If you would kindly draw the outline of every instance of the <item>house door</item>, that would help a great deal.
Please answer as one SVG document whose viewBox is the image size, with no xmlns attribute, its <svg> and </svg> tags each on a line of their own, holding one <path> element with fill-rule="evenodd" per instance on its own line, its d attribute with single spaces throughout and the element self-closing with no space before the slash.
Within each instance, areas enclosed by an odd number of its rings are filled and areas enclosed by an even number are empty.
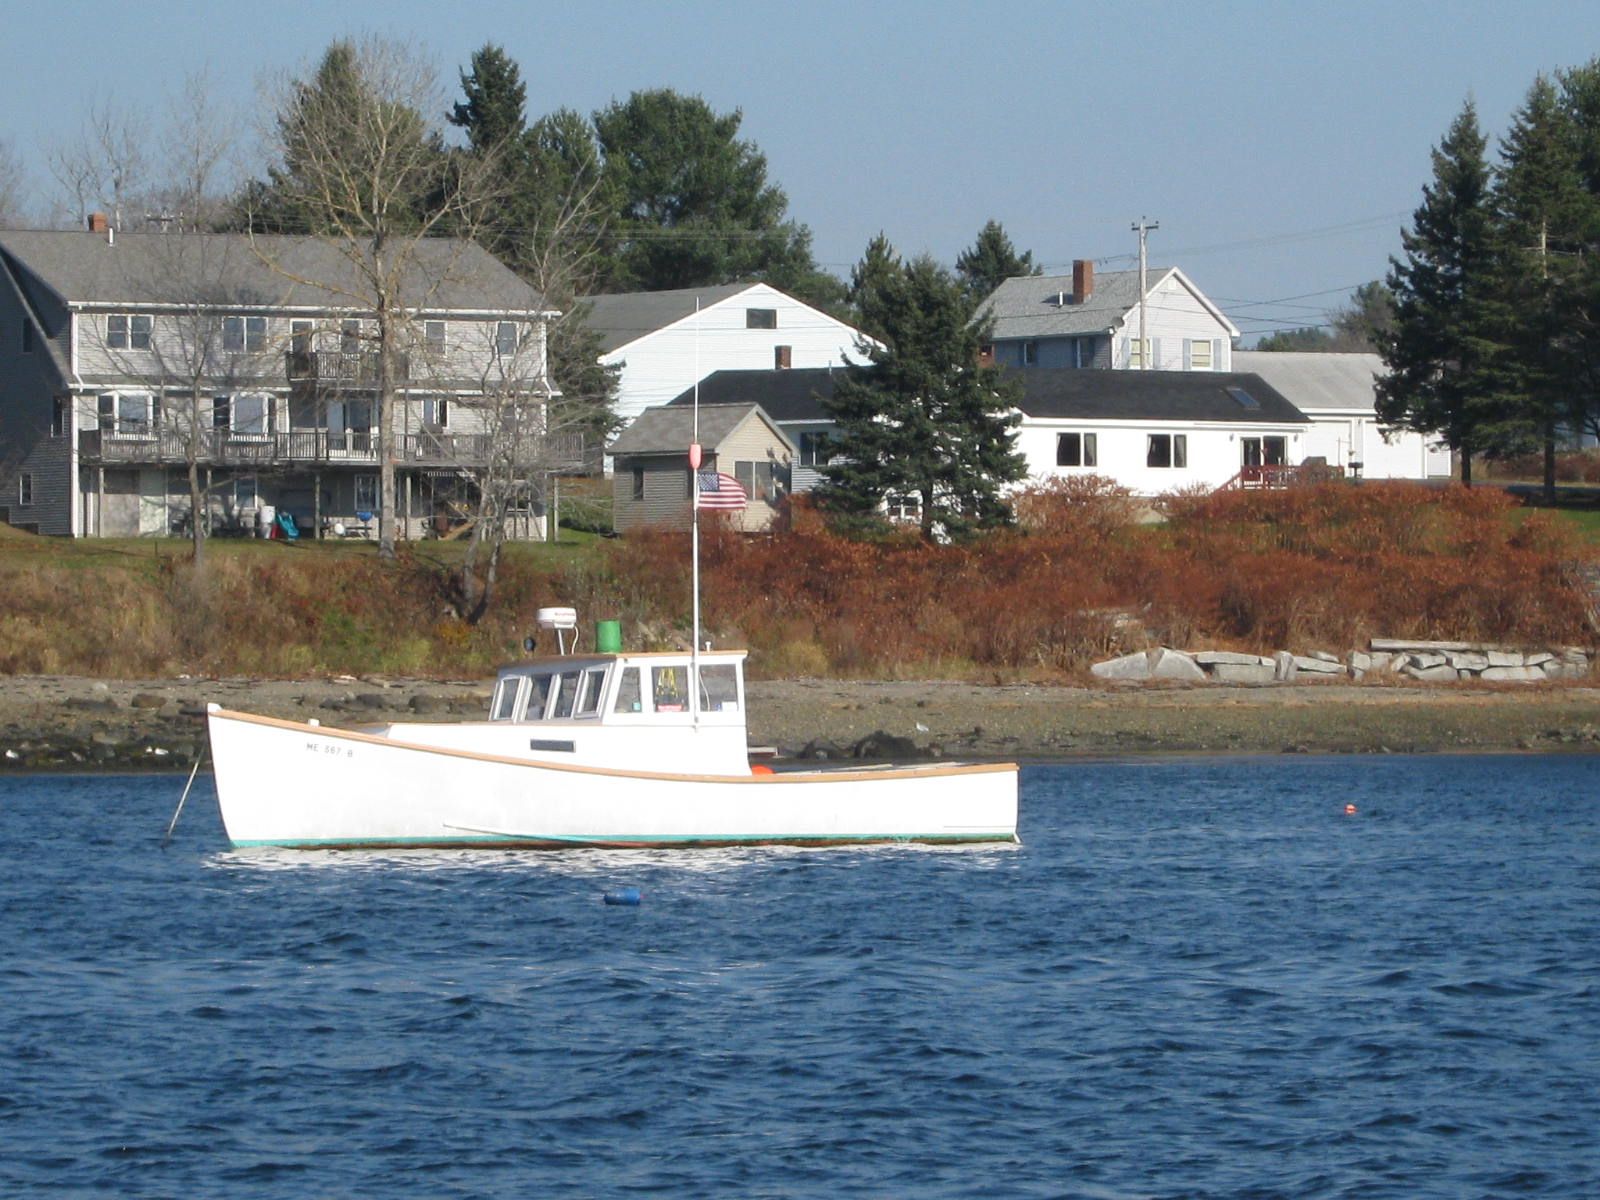
<svg viewBox="0 0 1600 1200">
<path fill-rule="evenodd" d="M 104 473 L 99 528 L 100 535 L 107 537 L 132 537 L 140 533 L 140 473 L 137 469 L 106 469 Z"/>
<path fill-rule="evenodd" d="M 1257 468 L 1265 466 L 1281 466 L 1286 464 L 1286 438 L 1279 436 L 1247 437 L 1241 439 L 1241 466 L 1247 468 Z"/>
<path fill-rule="evenodd" d="M 139 536 L 165 536 L 168 532 L 168 510 L 165 471 L 148 469 L 140 473 L 138 532 Z"/>
</svg>

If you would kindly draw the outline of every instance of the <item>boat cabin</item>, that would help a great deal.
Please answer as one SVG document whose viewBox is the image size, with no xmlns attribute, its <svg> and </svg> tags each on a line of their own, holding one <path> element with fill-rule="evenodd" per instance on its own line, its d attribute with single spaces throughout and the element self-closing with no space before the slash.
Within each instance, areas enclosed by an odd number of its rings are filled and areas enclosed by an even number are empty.
<svg viewBox="0 0 1600 1200">
<path fill-rule="evenodd" d="M 491 698 L 489 721 L 518 723 L 587 722 L 615 725 L 661 724 L 678 725 L 700 722 L 743 725 L 742 669 L 745 651 L 706 651 L 695 658 L 687 652 L 648 654 L 602 654 L 551 658 L 501 669 Z M 698 688 L 691 685 L 697 674 Z"/>
</svg>

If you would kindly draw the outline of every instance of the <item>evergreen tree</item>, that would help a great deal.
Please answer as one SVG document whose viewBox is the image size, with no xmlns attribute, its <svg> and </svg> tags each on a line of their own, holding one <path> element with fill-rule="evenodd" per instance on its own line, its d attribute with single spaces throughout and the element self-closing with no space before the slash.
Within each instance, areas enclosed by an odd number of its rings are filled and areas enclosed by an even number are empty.
<svg viewBox="0 0 1600 1200">
<path fill-rule="evenodd" d="M 972 247 L 958 255 L 955 264 L 956 272 L 968 297 L 976 304 L 985 299 L 1008 278 L 1042 274 L 1041 268 L 1034 265 L 1031 252 L 1019 253 L 999 222 L 991 219 L 985 224 Z"/>
<path fill-rule="evenodd" d="M 489 43 L 473 54 L 470 62 L 471 70 L 459 73 L 465 99 L 453 105 L 448 121 L 467 132 L 469 147 L 478 154 L 498 150 L 522 140 L 526 130 L 525 117 L 526 89 L 520 77 L 520 69 L 501 47 Z"/>
<path fill-rule="evenodd" d="M 617 249 L 603 286 L 606 291 L 675 289 L 759 278 L 786 289 L 821 281 L 811 256 L 809 231 L 786 218 L 787 198 L 782 190 L 768 181 L 766 158 L 753 143 L 738 138 L 742 113 L 716 114 L 702 98 L 660 89 L 635 93 L 594 114 L 594 127 L 603 155 Z"/>
<path fill-rule="evenodd" d="M 1434 434 L 1459 455 L 1462 482 L 1470 484 L 1472 454 L 1509 450 L 1506 350 L 1502 340 L 1508 319 L 1497 297 L 1496 240 L 1484 136 L 1479 130 L 1474 104 L 1469 99 L 1432 155 L 1434 181 L 1426 186 L 1411 229 L 1402 232 L 1403 259 L 1393 258 L 1387 284 L 1395 296 L 1395 328 L 1381 348 L 1389 373 L 1379 381 L 1377 408 L 1383 422 L 1404 429 Z"/>
<path fill-rule="evenodd" d="M 1580 187 L 1574 219 L 1578 257 L 1564 280 L 1566 285 L 1560 297 L 1564 327 L 1564 363 L 1572 388 L 1572 413 L 1580 429 L 1600 438 L 1600 56 L 1580 67 L 1559 73 L 1560 103 L 1567 120 Z"/>
<path fill-rule="evenodd" d="M 1571 386 L 1565 348 L 1572 270 L 1577 262 L 1581 193 L 1575 139 L 1553 83 L 1543 76 L 1536 78 L 1501 145 L 1501 164 L 1495 175 L 1495 201 L 1501 236 L 1499 268 L 1503 295 L 1513 307 L 1507 335 L 1515 387 L 1522 401 L 1520 416 L 1533 427 L 1544 447 L 1544 485 L 1547 498 L 1554 501 L 1557 433 L 1573 416 L 1569 402 Z"/>
<path fill-rule="evenodd" d="M 881 508 L 888 497 L 915 499 L 920 511 L 920 528 L 924 539 L 957 538 L 1010 522 L 1002 488 L 1025 477 L 1025 461 L 1014 449 L 1019 386 L 996 369 L 978 367 L 979 348 L 991 331 L 973 320 L 973 306 L 954 277 L 927 257 L 888 269 L 880 252 L 865 310 L 884 345 L 860 345 L 871 365 L 849 367 L 824 408 L 838 426 L 838 456 L 824 470 L 825 480 L 817 491 L 818 504 L 847 528 L 881 525 Z"/>
<path fill-rule="evenodd" d="M 851 323 L 864 334 L 881 340 L 884 335 L 883 290 L 902 274 L 904 268 L 898 255 L 884 233 L 880 232 L 869 242 L 863 257 L 852 269 L 846 295 Z"/>
</svg>

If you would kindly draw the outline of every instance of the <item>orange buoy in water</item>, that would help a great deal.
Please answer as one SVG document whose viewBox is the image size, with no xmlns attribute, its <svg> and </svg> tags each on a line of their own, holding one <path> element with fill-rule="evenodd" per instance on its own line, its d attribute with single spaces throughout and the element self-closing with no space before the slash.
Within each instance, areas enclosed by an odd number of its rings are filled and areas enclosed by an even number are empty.
<svg viewBox="0 0 1600 1200">
<path fill-rule="evenodd" d="M 1356 815 L 1358 811 L 1357 806 L 1352 803 L 1347 803 L 1344 808 L 1345 815 Z"/>
<path fill-rule="evenodd" d="M 763 764 L 753 764 L 750 769 L 753 776 L 769 776 L 775 773 L 772 768 Z"/>
</svg>

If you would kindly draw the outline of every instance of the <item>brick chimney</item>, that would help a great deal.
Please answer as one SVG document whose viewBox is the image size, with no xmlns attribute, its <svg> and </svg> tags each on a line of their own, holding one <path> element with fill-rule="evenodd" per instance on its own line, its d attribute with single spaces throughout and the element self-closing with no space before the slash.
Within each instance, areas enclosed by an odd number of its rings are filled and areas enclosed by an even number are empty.
<svg viewBox="0 0 1600 1200">
<path fill-rule="evenodd" d="M 97 234 L 106 234 L 109 229 L 109 221 L 107 215 L 102 212 L 93 212 L 88 215 L 87 222 L 88 231 Z"/>
<path fill-rule="evenodd" d="M 1073 260 L 1073 288 L 1072 303 L 1083 304 L 1089 299 L 1093 292 L 1094 280 L 1093 262 L 1089 260 Z"/>
</svg>

